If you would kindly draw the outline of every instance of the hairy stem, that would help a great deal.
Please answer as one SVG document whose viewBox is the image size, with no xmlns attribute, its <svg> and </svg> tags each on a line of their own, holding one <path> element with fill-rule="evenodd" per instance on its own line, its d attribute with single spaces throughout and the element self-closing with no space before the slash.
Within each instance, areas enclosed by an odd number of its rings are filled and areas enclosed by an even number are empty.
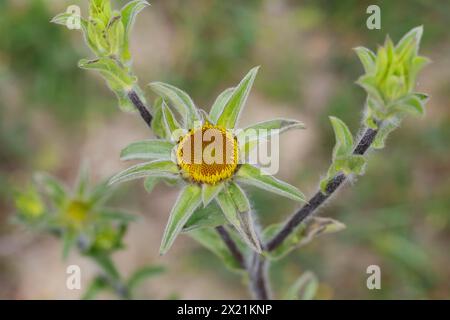
<svg viewBox="0 0 450 320">
<path fill-rule="evenodd" d="M 344 173 L 339 173 L 326 185 L 326 194 L 319 190 L 309 201 L 288 219 L 281 230 L 267 243 L 266 248 L 269 251 L 276 249 L 304 220 L 310 216 L 346 181 L 347 177 Z M 378 131 L 373 129 L 368 128 L 365 131 L 359 142 L 352 153 L 358 155 L 362 155 L 367 151 L 374 140 Z"/>
<path fill-rule="evenodd" d="M 141 117 L 150 128 L 151 128 L 152 116 L 147 108 L 144 103 L 139 96 L 136 91 L 132 90 L 128 93 L 128 96 L 130 100 L 139 112 Z"/>
<path fill-rule="evenodd" d="M 271 298 L 270 293 L 269 283 L 267 275 L 268 269 L 268 263 L 266 259 L 261 255 L 254 253 L 253 258 L 248 268 L 249 278 L 249 288 L 254 299 L 259 300 L 268 300 Z"/>
</svg>

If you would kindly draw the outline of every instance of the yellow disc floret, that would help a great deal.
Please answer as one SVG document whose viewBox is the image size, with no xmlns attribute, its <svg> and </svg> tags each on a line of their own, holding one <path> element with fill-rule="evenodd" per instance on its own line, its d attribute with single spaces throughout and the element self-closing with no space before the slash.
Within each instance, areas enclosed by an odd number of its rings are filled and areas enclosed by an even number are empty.
<svg viewBox="0 0 450 320">
<path fill-rule="evenodd" d="M 222 127 L 212 125 L 207 123 L 201 127 L 190 131 L 180 139 L 177 149 L 177 161 L 185 177 L 199 183 L 215 184 L 231 177 L 236 170 L 238 163 L 238 146 L 237 141 L 231 132 Z"/>
</svg>

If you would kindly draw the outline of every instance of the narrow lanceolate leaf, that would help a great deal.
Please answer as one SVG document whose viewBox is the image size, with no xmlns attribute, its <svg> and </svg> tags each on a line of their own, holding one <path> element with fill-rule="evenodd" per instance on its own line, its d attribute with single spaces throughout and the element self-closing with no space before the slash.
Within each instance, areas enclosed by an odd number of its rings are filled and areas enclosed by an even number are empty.
<svg viewBox="0 0 450 320">
<path fill-rule="evenodd" d="M 228 88 L 219 95 L 216 99 L 211 108 L 209 115 L 210 119 L 212 120 L 214 124 L 216 123 L 224 108 L 227 102 L 228 102 L 234 91 L 234 88 Z"/>
<path fill-rule="evenodd" d="M 371 73 L 373 72 L 375 67 L 376 57 L 374 53 L 370 50 L 364 47 L 358 47 L 354 49 L 356 52 L 363 66 L 366 73 Z"/>
<path fill-rule="evenodd" d="M 218 119 L 217 124 L 227 128 L 234 128 L 241 112 L 242 111 L 253 84 L 255 78 L 258 71 L 259 67 L 255 67 L 249 71 L 249 72 L 236 87 L 233 91 L 232 95 L 228 100 L 223 108 L 223 110 Z"/>
<path fill-rule="evenodd" d="M 76 195 L 79 199 L 83 199 L 87 193 L 88 192 L 89 184 L 89 171 L 88 167 L 86 163 L 83 163 L 80 168 L 77 180 L 75 193 Z"/>
<path fill-rule="evenodd" d="M 122 54 L 122 58 L 125 62 L 131 59 L 129 51 L 129 41 L 130 33 L 135 21 L 137 14 L 143 9 L 150 4 L 146 1 L 140 0 L 135 0 L 126 4 L 121 10 L 121 19 L 124 29 L 124 42 L 123 46 L 124 46 Z"/>
<path fill-rule="evenodd" d="M 169 220 L 165 229 L 160 249 L 160 255 L 165 254 L 169 249 L 173 243 L 175 239 L 181 231 L 183 227 L 195 210 L 201 203 L 201 188 L 196 185 L 189 185 L 182 190 L 170 214 Z"/>
<path fill-rule="evenodd" d="M 261 252 L 261 248 L 259 240 L 256 235 L 252 219 L 248 216 L 250 209 L 244 212 L 240 212 L 229 191 L 226 189 L 219 193 L 216 199 L 223 213 L 229 222 L 231 224 L 232 224 L 239 233 L 245 242 L 254 250 L 259 253 Z"/>
<path fill-rule="evenodd" d="M 156 185 L 160 180 L 160 178 L 158 177 L 148 176 L 144 181 L 144 186 L 145 190 L 149 193 L 151 193 Z"/>
<path fill-rule="evenodd" d="M 247 184 L 263 189 L 268 191 L 291 199 L 296 201 L 303 202 L 307 201 L 304 194 L 297 189 L 297 188 L 270 175 L 263 173 L 260 169 L 249 164 L 243 164 L 239 170 L 237 174 L 238 181 Z"/>
<path fill-rule="evenodd" d="M 127 71 L 120 67 L 112 58 L 103 57 L 98 59 L 92 60 L 88 60 L 84 59 L 80 60 L 78 64 L 80 68 L 100 71 L 105 78 L 113 88 L 114 90 L 118 85 L 124 89 L 130 89 L 136 81 L 136 78 L 127 73 Z"/>
<path fill-rule="evenodd" d="M 148 176 L 165 177 L 174 177 L 178 172 L 178 168 L 176 164 L 171 161 L 157 160 L 158 161 L 149 162 L 133 166 L 121 172 L 114 176 L 110 179 L 109 184 L 119 183 Z"/>
<path fill-rule="evenodd" d="M 165 129 L 168 137 L 173 141 L 176 141 L 178 137 L 176 137 L 177 131 L 180 130 L 181 126 L 175 118 L 172 112 L 168 106 L 163 102 L 162 107 L 163 120 Z"/>
<path fill-rule="evenodd" d="M 216 197 L 219 192 L 223 189 L 224 185 L 223 183 L 219 183 L 215 185 L 203 184 L 202 189 L 202 199 L 204 207 L 205 207 Z"/>
<path fill-rule="evenodd" d="M 316 276 L 312 272 L 308 271 L 302 274 L 289 288 L 283 298 L 285 300 L 312 300 L 316 294 L 318 287 L 319 282 Z"/>
<path fill-rule="evenodd" d="M 122 150 L 120 156 L 122 160 L 150 160 L 154 159 L 163 160 L 171 160 L 171 152 L 174 146 L 171 142 L 163 140 L 154 139 L 152 140 L 146 140 L 132 143 Z"/>
<path fill-rule="evenodd" d="M 247 152 L 251 151 L 252 147 L 256 146 L 255 141 L 267 139 L 274 135 L 282 133 L 292 129 L 304 129 L 305 125 L 300 121 L 292 119 L 287 119 L 280 118 L 261 122 L 250 126 L 238 133 L 237 137 L 242 151 Z"/>
<path fill-rule="evenodd" d="M 44 191 L 53 202 L 58 206 L 63 205 L 67 199 L 67 193 L 65 189 L 64 185 L 55 178 L 45 173 L 38 173 L 33 176 L 36 182 Z"/>
<path fill-rule="evenodd" d="M 353 147 L 353 139 L 352 135 L 350 131 L 344 122 L 339 119 L 335 117 L 329 117 L 333 127 L 335 135 L 336 140 L 336 144 L 333 150 L 333 159 L 335 159 L 342 156 L 346 156 L 352 153 Z"/>
<path fill-rule="evenodd" d="M 171 103 L 183 117 L 186 124 L 188 128 L 192 128 L 195 121 L 200 121 L 200 118 L 194 103 L 187 93 L 169 84 L 164 83 L 160 82 L 154 82 L 149 84 L 152 90 L 157 94 L 167 101 Z"/>
<path fill-rule="evenodd" d="M 165 268 L 161 266 L 147 266 L 141 268 L 134 272 L 130 278 L 128 279 L 127 284 L 128 289 L 132 291 L 135 289 L 146 280 L 161 274 L 165 272 Z"/>
<path fill-rule="evenodd" d="M 205 207 L 201 206 L 197 208 L 189 219 L 184 226 L 182 232 L 188 232 L 200 228 L 212 228 L 226 224 L 227 222 L 221 210 L 216 201 L 210 203 Z"/>
</svg>

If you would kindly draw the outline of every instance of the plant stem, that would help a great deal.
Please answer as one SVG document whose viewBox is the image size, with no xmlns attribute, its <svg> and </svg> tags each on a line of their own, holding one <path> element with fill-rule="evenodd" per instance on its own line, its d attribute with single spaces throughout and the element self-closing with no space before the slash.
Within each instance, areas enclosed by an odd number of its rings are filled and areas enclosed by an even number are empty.
<svg viewBox="0 0 450 320">
<path fill-rule="evenodd" d="M 142 100 L 141 99 L 135 90 L 131 90 L 128 94 L 128 96 L 130 100 L 139 112 L 141 117 L 150 128 L 151 128 L 152 116 Z"/>
<path fill-rule="evenodd" d="M 339 173 L 326 185 L 326 194 L 319 190 L 308 202 L 288 219 L 281 230 L 267 243 L 266 248 L 269 251 L 276 249 L 304 220 L 315 212 L 317 208 L 321 206 L 348 178 L 345 174 Z M 352 153 L 358 155 L 362 155 L 367 151 L 374 140 L 378 131 L 370 128 L 365 130 L 365 131 L 359 142 Z"/>
<path fill-rule="evenodd" d="M 268 269 L 268 264 L 266 259 L 260 254 L 254 253 L 252 261 L 247 270 L 249 274 L 249 288 L 254 299 L 259 300 L 268 300 L 271 298 L 270 294 L 269 283 L 267 275 Z"/>
</svg>

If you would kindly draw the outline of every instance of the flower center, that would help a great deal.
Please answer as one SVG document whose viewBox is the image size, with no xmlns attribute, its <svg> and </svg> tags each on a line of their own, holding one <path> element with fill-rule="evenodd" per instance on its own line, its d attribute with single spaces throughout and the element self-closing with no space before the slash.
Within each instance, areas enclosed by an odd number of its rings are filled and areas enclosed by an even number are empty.
<svg viewBox="0 0 450 320">
<path fill-rule="evenodd" d="M 211 184 L 215 184 L 232 176 L 236 170 L 238 161 L 238 149 L 237 142 L 232 133 L 221 127 L 205 124 L 200 128 L 191 130 L 190 132 L 180 139 L 177 149 L 177 161 L 183 172 L 185 177 L 197 182 Z"/>
</svg>

